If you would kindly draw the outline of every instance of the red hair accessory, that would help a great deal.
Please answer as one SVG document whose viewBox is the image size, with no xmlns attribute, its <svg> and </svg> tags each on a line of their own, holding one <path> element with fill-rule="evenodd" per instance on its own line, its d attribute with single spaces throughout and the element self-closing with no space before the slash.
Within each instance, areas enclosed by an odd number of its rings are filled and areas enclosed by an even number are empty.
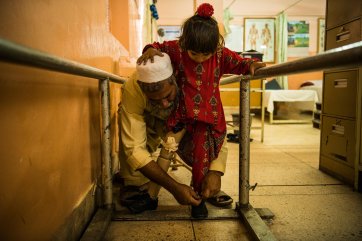
<svg viewBox="0 0 362 241">
<path fill-rule="evenodd" d="M 200 5 L 197 9 L 197 15 L 201 16 L 202 17 L 211 17 L 213 15 L 214 11 L 213 6 L 211 4 L 207 3 L 204 3 Z"/>
</svg>

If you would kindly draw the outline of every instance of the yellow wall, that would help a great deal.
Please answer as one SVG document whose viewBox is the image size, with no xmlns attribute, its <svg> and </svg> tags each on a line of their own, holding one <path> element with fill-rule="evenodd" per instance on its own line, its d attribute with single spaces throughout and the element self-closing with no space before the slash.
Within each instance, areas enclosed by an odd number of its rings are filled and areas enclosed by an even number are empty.
<svg viewBox="0 0 362 241">
<path fill-rule="evenodd" d="M 126 49 L 129 49 L 130 44 L 129 37 L 130 28 L 128 19 L 129 13 L 128 1 L 111 0 L 109 1 L 110 7 L 110 30 L 115 37 L 119 40 Z"/>
<path fill-rule="evenodd" d="M 0 181 L 1 185 L 0 202 L 0 240 L 49 240 L 84 198 L 100 175 L 101 166 L 100 115 L 98 84 L 97 80 L 52 72 L 0 62 Z M 0 16 L 0 36 L 11 41 L 112 72 L 119 73 L 118 61 L 121 56 L 127 56 L 128 52 L 109 31 L 108 2 L 95 0 L 30 1 L 24 0 L 12 1 L 1 1 Z M 114 116 L 115 106 L 112 111 Z"/>
<path fill-rule="evenodd" d="M 212 4 L 214 8 L 214 13 L 213 15 L 220 24 L 224 23 L 223 22 L 223 0 L 211 0 L 207 1 L 201 0 L 171 0 L 173 1 L 165 0 L 158 0 L 156 5 L 158 13 L 160 17 L 157 21 L 157 25 L 182 25 L 185 20 L 190 17 L 195 13 L 197 7 L 201 4 L 206 2 Z"/>
</svg>

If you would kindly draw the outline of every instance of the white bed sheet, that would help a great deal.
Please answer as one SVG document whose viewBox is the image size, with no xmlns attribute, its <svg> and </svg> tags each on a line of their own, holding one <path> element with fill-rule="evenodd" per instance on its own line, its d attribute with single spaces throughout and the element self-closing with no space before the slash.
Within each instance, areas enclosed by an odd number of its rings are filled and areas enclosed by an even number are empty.
<svg viewBox="0 0 362 241">
<path fill-rule="evenodd" d="M 274 110 L 274 101 L 285 102 L 305 102 L 308 106 L 307 110 L 311 110 L 313 111 L 315 106 L 315 102 L 318 102 L 318 96 L 316 91 L 314 90 L 266 90 L 265 93 L 263 103 L 269 113 L 272 113 Z"/>
<path fill-rule="evenodd" d="M 311 81 L 314 85 L 300 87 L 300 90 L 313 90 L 317 92 L 318 97 L 318 101 L 321 102 L 322 102 L 322 82 L 321 80 L 319 81 Z"/>
</svg>

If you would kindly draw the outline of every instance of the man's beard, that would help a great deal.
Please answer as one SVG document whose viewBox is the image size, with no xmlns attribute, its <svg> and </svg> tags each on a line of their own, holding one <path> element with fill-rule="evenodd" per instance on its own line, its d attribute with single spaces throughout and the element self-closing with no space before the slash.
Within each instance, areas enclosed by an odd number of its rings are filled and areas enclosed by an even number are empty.
<svg viewBox="0 0 362 241">
<path fill-rule="evenodd" d="M 166 108 L 162 108 L 160 105 L 156 104 L 151 104 L 152 108 L 151 113 L 151 115 L 155 116 L 163 120 L 167 120 L 167 119 L 173 111 L 178 103 L 179 99 L 179 90 L 176 85 L 176 95 L 175 99 L 171 102 L 168 102 L 171 104 Z"/>
</svg>

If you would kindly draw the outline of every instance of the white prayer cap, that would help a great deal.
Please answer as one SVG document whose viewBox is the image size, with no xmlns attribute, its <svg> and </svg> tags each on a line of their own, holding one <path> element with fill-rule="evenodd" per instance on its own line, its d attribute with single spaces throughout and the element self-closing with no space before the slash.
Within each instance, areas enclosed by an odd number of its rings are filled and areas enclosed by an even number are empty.
<svg viewBox="0 0 362 241">
<path fill-rule="evenodd" d="M 162 57 L 157 55 L 154 56 L 154 60 L 153 64 L 149 59 L 145 65 L 142 62 L 139 66 L 138 63 L 136 67 L 138 73 L 139 79 L 139 81 L 146 83 L 153 83 L 161 81 L 166 79 L 170 77 L 173 73 L 173 69 L 172 67 L 170 58 L 168 54 L 164 53 Z"/>
</svg>

